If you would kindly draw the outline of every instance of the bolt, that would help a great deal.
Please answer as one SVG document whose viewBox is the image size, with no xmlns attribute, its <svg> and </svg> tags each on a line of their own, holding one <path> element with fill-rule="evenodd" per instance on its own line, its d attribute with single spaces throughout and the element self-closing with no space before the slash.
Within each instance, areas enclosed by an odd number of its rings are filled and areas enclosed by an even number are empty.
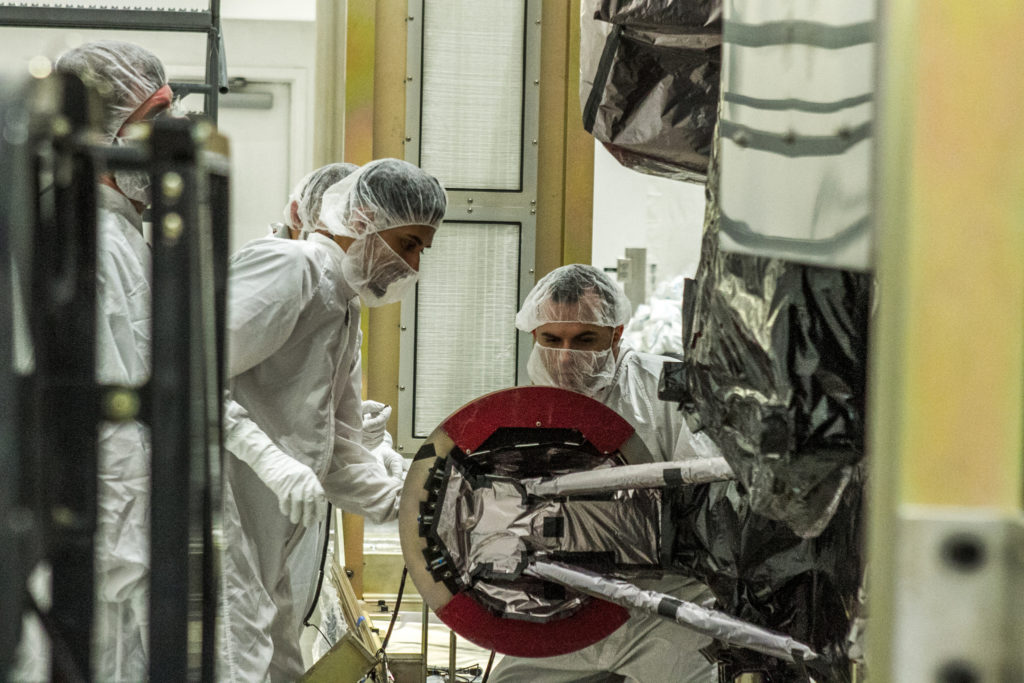
<svg viewBox="0 0 1024 683">
<path fill-rule="evenodd" d="M 184 181 L 180 174 L 173 172 L 167 172 L 162 178 L 161 186 L 164 197 L 170 200 L 176 200 L 182 195 L 184 188 Z"/>
<path fill-rule="evenodd" d="M 983 540 L 972 534 L 957 534 L 945 540 L 942 546 L 941 553 L 946 563 L 954 569 L 961 572 L 968 573 L 978 570 L 985 564 L 987 558 Z"/>
<path fill-rule="evenodd" d="M 400 385 L 399 388 L 400 391 L 403 391 L 407 388 L 403 385 Z"/>
<path fill-rule="evenodd" d="M 114 421 L 123 421 L 131 419 L 137 416 L 140 406 L 140 402 L 139 395 L 133 390 L 121 388 L 109 390 L 105 397 L 105 412 L 107 417 Z"/>
<path fill-rule="evenodd" d="M 173 243 L 179 239 L 184 229 L 184 223 L 179 213 L 171 212 L 164 217 L 162 224 L 164 238 Z"/>
<path fill-rule="evenodd" d="M 411 76 L 407 76 L 405 80 L 408 82 L 411 82 L 413 79 L 413 77 Z"/>
<path fill-rule="evenodd" d="M 51 516 L 54 523 L 58 526 L 68 528 L 74 526 L 77 516 L 73 510 L 65 506 L 57 506 L 51 512 Z"/>
<path fill-rule="evenodd" d="M 62 137 L 71 133 L 71 125 L 66 117 L 59 115 L 53 119 L 51 126 L 51 131 L 55 137 Z"/>
<path fill-rule="evenodd" d="M 400 328 L 401 331 L 403 331 L 407 330 L 407 326 L 403 325 L 401 325 Z"/>
<path fill-rule="evenodd" d="M 29 59 L 28 67 L 28 71 L 31 76 L 37 79 L 41 79 L 45 78 L 51 74 L 53 69 L 53 65 L 49 58 L 43 55 L 38 55 Z"/>
<path fill-rule="evenodd" d="M 533 83 L 535 84 L 533 85 L 539 85 L 539 81 L 538 79 L 534 79 Z"/>
<path fill-rule="evenodd" d="M 471 198 L 467 198 L 467 203 L 471 204 L 473 203 L 473 199 Z"/>
<path fill-rule="evenodd" d="M 405 142 L 411 142 L 412 140 L 412 138 L 410 137 L 405 137 Z"/>
<path fill-rule="evenodd" d="M 468 207 L 470 208 L 467 208 L 467 213 L 471 213 L 473 212 L 473 208 L 472 207 Z"/>
<path fill-rule="evenodd" d="M 537 421 L 536 423 L 536 427 L 540 427 L 542 426 L 542 422 L 541 421 Z"/>
<path fill-rule="evenodd" d="M 978 683 L 982 679 L 976 668 L 969 662 L 955 660 L 946 663 L 940 669 L 936 680 L 940 683 Z"/>
<path fill-rule="evenodd" d="M 213 134 L 215 130 L 214 126 L 208 122 L 202 121 L 197 123 L 192 132 L 193 140 L 196 142 L 201 144 L 206 142 Z"/>
</svg>

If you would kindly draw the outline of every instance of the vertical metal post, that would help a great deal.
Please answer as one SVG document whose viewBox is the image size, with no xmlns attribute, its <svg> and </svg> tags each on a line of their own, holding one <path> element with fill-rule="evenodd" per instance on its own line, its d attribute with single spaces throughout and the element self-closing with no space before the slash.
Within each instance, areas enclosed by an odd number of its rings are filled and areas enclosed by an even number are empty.
<svg viewBox="0 0 1024 683">
<path fill-rule="evenodd" d="M 211 0 L 209 9 L 211 24 L 207 32 L 206 63 L 206 84 L 209 88 L 205 95 L 205 112 L 214 123 L 218 120 L 218 113 L 219 94 L 226 89 L 227 84 L 226 65 L 223 36 L 221 31 L 220 0 Z"/>
<path fill-rule="evenodd" d="M 452 682 L 456 681 L 457 637 L 455 631 L 450 631 L 449 646 L 449 681 Z"/>
<path fill-rule="evenodd" d="M 76 140 L 88 125 L 88 94 L 79 80 L 67 78 L 47 84 L 59 89 L 58 115 L 53 128 L 65 130 L 51 141 L 53 152 L 44 163 L 52 165 L 53 193 L 42 199 L 37 216 L 37 234 L 52 235 L 46 247 L 33 251 L 32 338 L 37 341 L 33 425 L 38 429 L 37 442 L 44 465 L 47 521 L 51 524 L 49 560 L 52 566 L 52 605 L 49 614 L 55 632 L 50 635 L 65 645 L 77 673 L 62 670 L 64 664 L 54 657 L 53 678 L 73 677 L 90 678 L 94 584 L 93 565 L 97 491 L 97 432 L 100 414 L 95 377 L 95 315 L 97 232 L 96 175 L 92 157 Z"/>
<path fill-rule="evenodd" d="M 965 642 L 953 634 L 964 620 L 955 618 L 958 608 L 1000 624 L 963 590 L 943 592 L 938 606 L 918 598 L 928 594 L 900 562 L 900 550 L 919 535 L 908 519 L 908 504 L 915 504 L 917 518 L 939 524 L 982 512 L 1019 520 L 1022 483 L 1021 455 L 1024 438 L 1024 228 L 1024 131 L 1019 116 L 1024 107 L 1024 84 L 1005 69 L 1024 60 L 1024 8 L 1013 2 L 980 5 L 947 0 L 931 3 L 894 0 L 881 4 L 880 76 L 875 195 L 879 243 L 878 256 L 879 306 L 872 337 L 870 440 L 871 485 L 869 670 L 873 679 L 909 681 L 895 666 L 908 654 L 895 644 L 926 608 L 937 607 L 943 618 L 926 620 L 947 634 L 919 650 L 936 661 L 915 680 L 934 680 L 944 663 Z M 971 652 L 975 666 L 1002 666 L 994 654 L 1000 644 L 990 641 L 984 651 Z M 898 594 L 913 588 L 919 592 L 904 604 Z M 995 595 L 1006 586 L 990 586 L 986 595 Z M 948 680 L 991 680 L 949 675 Z M 934 570 L 924 576 L 940 579 L 946 575 Z M 964 573 L 959 583 L 966 587 L 972 575 Z M 1019 653 L 1019 631 L 1013 646 Z"/>
<path fill-rule="evenodd" d="M 194 325 L 195 271 L 191 249 L 200 228 L 198 217 L 199 190 L 196 169 L 196 148 L 189 123 L 169 120 L 168 125 L 155 125 L 150 139 L 151 153 L 153 239 L 152 377 L 150 382 L 152 443 L 151 520 L 150 676 L 153 681 L 180 681 L 196 679 L 195 644 L 188 640 L 193 614 L 194 579 L 190 559 L 191 522 L 203 513 L 194 496 L 192 457 L 196 448 L 195 407 L 191 402 L 195 395 L 197 362 Z"/>
<path fill-rule="evenodd" d="M 13 244 L 16 229 L 24 229 L 25 225 L 18 225 L 14 205 L 31 195 L 25 189 L 23 169 L 28 165 L 23 141 L 20 145 L 12 135 L 0 135 L 0 405 L 5 406 L 0 412 L 0 546 L 7 549 L 4 560 L 0 562 L 0 613 L 12 616 L 0 622 L 0 678 L 6 678 L 20 634 L 20 620 L 24 599 L 24 575 L 29 562 L 19 537 L 21 462 L 26 455 L 19 427 L 22 405 L 15 368 L 14 332 L 16 324 L 12 288 L 7 284 L 14 281 L 14 267 L 18 253 Z M 0 120 L 9 121 L 8 113 L 13 114 L 19 107 L 16 88 L 6 90 L 0 82 Z"/>
<path fill-rule="evenodd" d="M 427 652 L 428 644 L 429 608 L 425 599 L 422 601 L 422 620 L 421 624 L 422 628 L 421 635 L 422 667 L 422 676 L 421 680 L 425 682 L 428 674 L 428 656 Z"/>
</svg>

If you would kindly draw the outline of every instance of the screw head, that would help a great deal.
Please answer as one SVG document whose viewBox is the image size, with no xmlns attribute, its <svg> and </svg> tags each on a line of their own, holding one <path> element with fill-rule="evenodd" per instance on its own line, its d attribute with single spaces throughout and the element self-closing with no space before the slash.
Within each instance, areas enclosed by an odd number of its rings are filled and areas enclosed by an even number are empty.
<svg viewBox="0 0 1024 683">
<path fill-rule="evenodd" d="M 162 233 L 164 238 L 173 243 L 179 239 L 184 229 L 184 223 L 181 216 L 178 213 L 172 212 L 166 215 L 162 222 Z"/>
<path fill-rule="evenodd" d="M 161 189 L 165 198 L 172 200 L 176 200 L 182 195 L 184 188 L 184 181 L 181 175 L 175 172 L 169 172 L 164 174 L 161 180 Z"/>
</svg>

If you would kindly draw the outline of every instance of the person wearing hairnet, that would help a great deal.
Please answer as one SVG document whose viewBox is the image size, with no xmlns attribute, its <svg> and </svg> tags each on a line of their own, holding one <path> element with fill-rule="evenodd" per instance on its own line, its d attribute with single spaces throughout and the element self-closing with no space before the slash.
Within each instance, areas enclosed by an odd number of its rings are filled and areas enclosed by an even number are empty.
<svg viewBox="0 0 1024 683">
<path fill-rule="evenodd" d="M 304 672 L 299 645 L 301 615 L 311 602 L 319 555 L 306 530 L 324 518 L 328 500 L 340 508 L 382 522 L 396 518 L 402 479 L 401 455 L 380 448 L 368 449 L 362 431 L 361 371 L 358 354 L 360 300 L 373 307 L 400 300 L 416 284 L 421 253 L 430 246 L 446 210 L 446 192 L 435 178 L 407 162 L 386 158 L 365 165 L 324 192 L 318 224 L 305 241 L 264 238 L 249 243 L 232 257 L 229 271 L 228 348 L 230 398 L 225 410 L 225 446 L 230 454 L 225 463 L 223 606 L 223 634 L 220 679 L 233 681 L 294 680 Z"/>
<path fill-rule="evenodd" d="M 99 435 L 98 500 L 95 559 L 96 588 L 93 679 L 105 681 L 139 681 L 148 677 L 148 615 L 150 450 L 148 429 L 139 422 L 101 424 Z M 142 231 L 142 212 L 149 203 L 149 175 L 143 171 L 116 171 L 100 176 L 99 193 L 97 275 L 97 381 L 106 384 L 142 386 L 150 375 L 150 253 Z M 99 91 L 103 104 L 103 129 L 107 145 L 123 145 L 129 125 L 149 121 L 171 107 L 172 97 L 160 59 L 138 45 L 115 40 L 82 44 L 58 57 L 56 72 L 76 75 Z"/>
<path fill-rule="evenodd" d="M 533 335 L 535 342 L 526 368 L 533 384 L 560 387 L 590 396 L 616 411 L 631 424 L 657 462 L 717 455 L 714 445 L 702 435 L 691 435 L 675 405 L 657 399 L 657 388 L 662 365 L 669 358 L 634 351 L 622 341 L 622 332 L 631 315 L 631 305 L 618 285 L 604 272 L 590 265 L 572 264 L 554 270 L 536 283 L 516 317 L 516 327 Z M 622 680 L 650 683 L 661 681 L 710 683 L 718 679 L 710 663 L 699 652 L 711 639 L 666 620 L 635 612 L 628 622 L 602 641 L 574 653 L 546 658 L 505 657 L 492 673 L 491 682 L 532 681 L 539 683 Z M 669 575 L 661 579 L 636 581 L 642 588 L 667 592 L 683 600 L 701 602 L 713 597 L 709 589 L 691 578 Z"/>
<path fill-rule="evenodd" d="M 309 173 L 298 182 L 291 192 L 282 212 L 285 221 L 271 224 L 271 232 L 273 236 L 289 239 L 303 239 L 314 230 L 319 219 L 323 194 L 331 186 L 339 182 L 359 168 L 356 164 L 338 162 L 325 165 Z"/>
<path fill-rule="evenodd" d="M 326 190 L 358 169 L 358 165 L 342 162 L 326 165 L 307 174 L 294 187 L 283 210 L 284 222 L 271 223 L 271 236 L 287 239 L 305 239 L 315 228 L 319 220 L 323 195 Z M 363 431 L 364 443 L 370 449 L 386 449 L 392 459 L 400 457 L 392 448 L 393 442 L 385 427 L 392 411 L 391 406 L 372 400 L 365 400 L 363 404 Z M 361 346 L 361 337 L 356 346 Z"/>
</svg>

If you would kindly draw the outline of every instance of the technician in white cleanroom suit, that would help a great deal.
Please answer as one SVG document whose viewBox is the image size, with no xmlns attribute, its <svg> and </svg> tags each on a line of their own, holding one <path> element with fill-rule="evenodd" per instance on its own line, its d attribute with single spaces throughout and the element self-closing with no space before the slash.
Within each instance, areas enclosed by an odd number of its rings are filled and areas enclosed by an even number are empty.
<svg viewBox="0 0 1024 683">
<path fill-rule="evenodd" d="M 150 445 L 148 429 L 139 422 L 101 425 L 99 437 L 99 480 L 95 562 L 96 588 L 93 678 L 104 681 L 139 681 L 148 677 L 148 634 Z M 150 376 L 150 252 L 142 232 L 142 212 L 149 203 L 149 175 L 145 171 L 117 171 L 100 177 L 99 195 L 97 280 L 97 380 L 103 384 L 142 385 Z M 89 42 L 60 56 L 55 70 L 76 75 L 99 88 L 104 103 L 103 126 L 108 144 L 122 145 L 128 124 L 150 120 L 170 107 L 172 97 L 161 62 L 147 50 L 130 43 L 114 41 Z"/>
<path fill-rule="evenodd" d="M 288 239 L 304 239 L 317 227 L 323 194 L 330 187 L 339 182 L 359 168 L 356 164 L 338 162 L 325 165 L 305 175 L 295 186 L 290 194 L 282 212 L 284 222 L 270 224 L 272 236 Z"/>
<path fill-rule="evenodd" d="M 396 518 L 401 484 L 401 462 L 383 462 L 390 454 L 379 449 L 372 452 L 363 445 L 362 427 L 361 374 L 358 357 L 360 299 L 373 307 L 400 300 L 416 282 L 421 252 L 430 246 L 446 210 L 446 195 L 438 180 L 407 162 L 387 158 L 367 164 L 324 193 L 319 226 L 305 241 L 268 238 L 252 241 L 232 257 L 229 272 L 228 322 L 230 395 L 225 418 L 226 447 L 224 528 L 226 553 L 223 572 L 222 613 L 225 634 L 220 663 L 220 678 L 233 681 L 294 680 L 303 673 L 298 626 L 293 616 L 310 602 L 312 595 L 292 595 L 293 585 L 313 585 L 319 559 L 319 552 L 302 552 L 305 528 L 324 518 L 327 499 L 342 509 L 382 522 Z"/>
<path fill-rule="evenodd" d="M 616 411 L 632 425 L 656 461 L 718 455 L 716 447 L 706 437 L 690 434 L 676 405 L 657 399 L 657 388 L 662 365 L 669 358 L 637 352 L 621 342 L 622 331 L 631 314 L 631 305 L 619 287 L 602 271 L 590 265 L 573 264 L 558 268 L 541 279 L 530 292 L 516 318 L 517 328 L 531 333 L 536 341 L 526 367 L 533 384 L 559 387 L 588 395 Z M 542 658 L 504 658 L 491 675 L 492 682 L 527 681 L 539 683 L 605 680 L 609 673 L 642 683 L 667 681 L 712 683 L 718 679 L 709 662 L 697 651 L 711 640 L 669 621 L 645 614 L 634 613 L 627 623 L 600 642 L 571 654 Z M 703 584 L 685 577 L 666 575 L 662 580 L 637 580 L 640 587 L 667 592 L 683 600 L 703 602 L 712 596 Z"/>
</svg>

